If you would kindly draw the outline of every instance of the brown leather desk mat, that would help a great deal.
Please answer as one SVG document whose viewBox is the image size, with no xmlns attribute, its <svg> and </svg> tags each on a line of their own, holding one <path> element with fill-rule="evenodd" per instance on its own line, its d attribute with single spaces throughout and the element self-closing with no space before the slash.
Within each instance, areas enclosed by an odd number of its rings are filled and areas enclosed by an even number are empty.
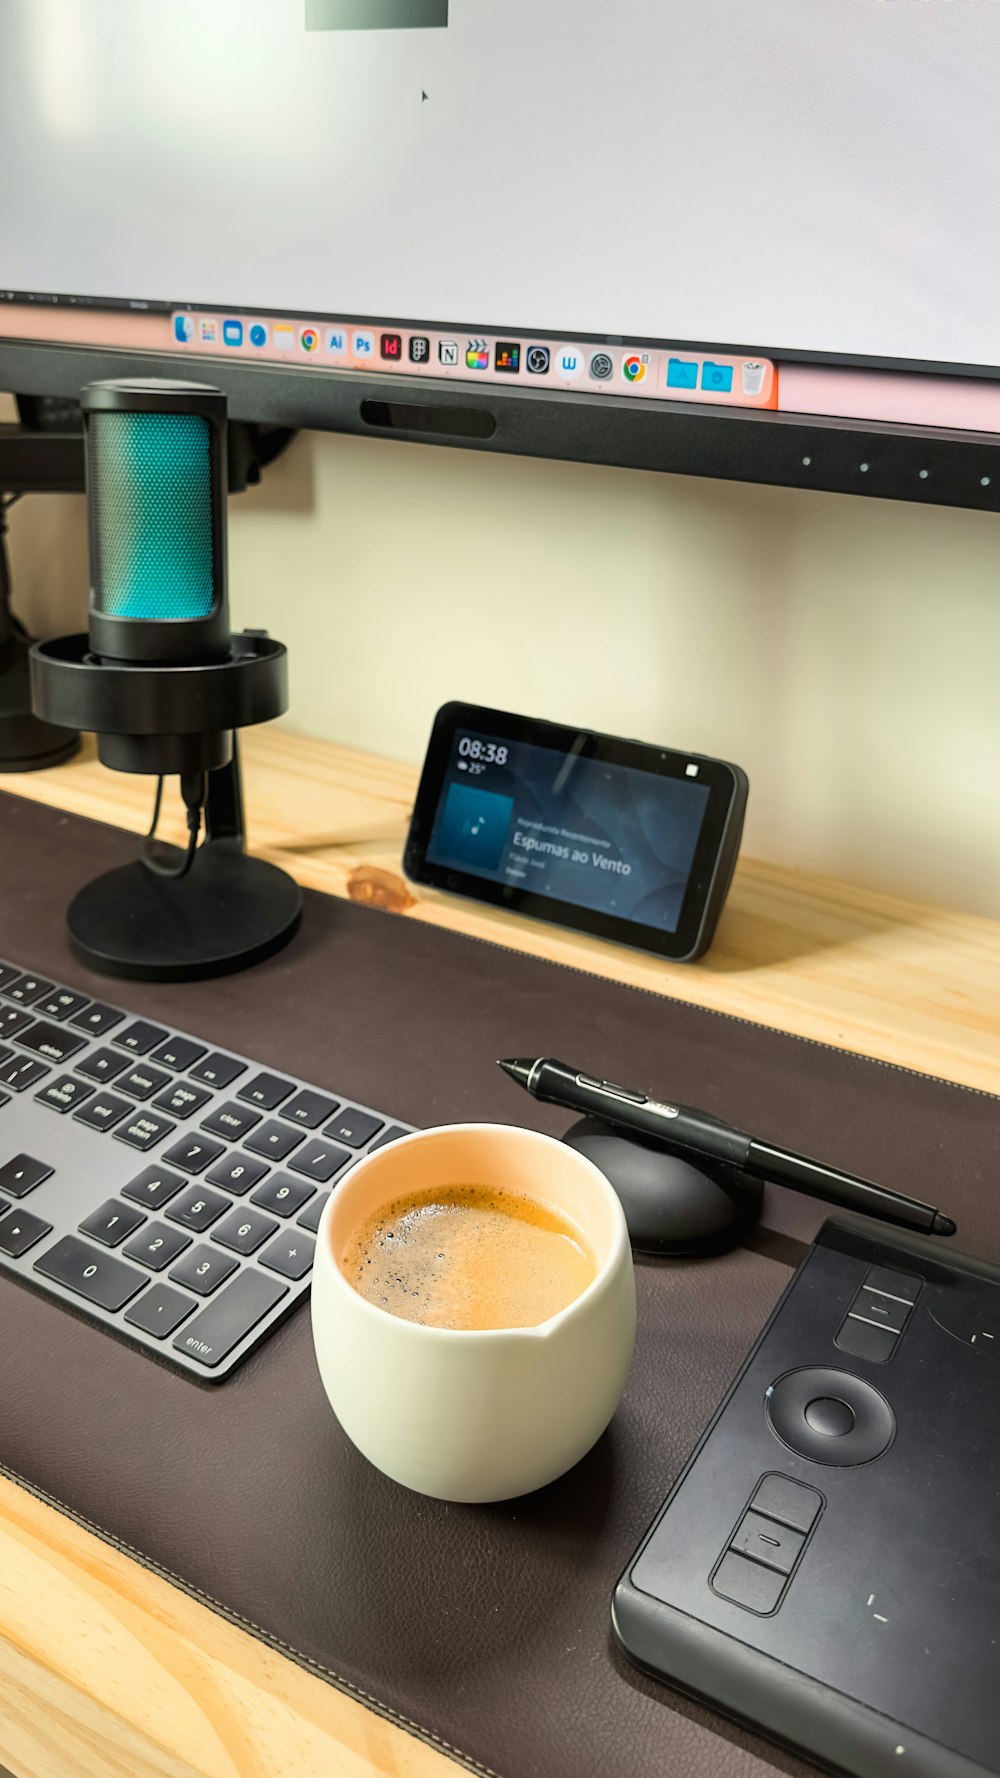
<svg viewBox="0 0 1000 1778">
<path fill-rule="evenodd" d="M 639 1263 L 639 1348 L 625 1398 L 608 1434 L 572 1474 L 533 1497 L 489 1508 L 448 1507 L 407 1493 L 381 1477 L 348 1445 L 327 1407 L 313 1363 L 307 1313 L 299 1312 L 224 1386 L 199 1386 L 18 1285 L 0 1283 L 0 1466 L 210 1603 L 430 1741 L 503 1778 L 743 1778 L 811 1769 L 632 1671 L 610 1646 L 609 1599 L 617 1575 L 790 1276 L 766 1244 L 703 1263 Z M 558 1133 L 569 1120 L 521 1095 L 493 1065 L 500 1054 L 550 1053 L 709 1108 L 754 1131 L 940 1203 L 958 1219 L 961 1247 L 1000 1260 L 1000 1100 L 311 893 L 302 932 L 287 952 L 247 975 L 186 987 L 116 983 L 88 975 L 67 952 L 62 916 L 71 893 L 97 872 L 134 855 L 133 837 L 4 795 L 0 800 L 0 955 L 225 1045 L 236 1038 L 255 1058 L 423 1123 L 464 1119 L 524 1120 Z M 769 1229 L 808 1240 L 825 1212 L 806 1199 L 769 1192 L 764 1221 Z"/>
</svg>

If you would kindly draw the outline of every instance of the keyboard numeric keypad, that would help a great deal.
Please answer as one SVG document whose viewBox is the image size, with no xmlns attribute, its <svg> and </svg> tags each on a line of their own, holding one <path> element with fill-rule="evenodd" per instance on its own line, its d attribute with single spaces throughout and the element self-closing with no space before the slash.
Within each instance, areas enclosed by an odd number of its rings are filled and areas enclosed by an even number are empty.
<svg viewBox="0 0 1000 1778">
<path fill-rule="evenodd" d="M 404 1127 L 297 1079 L 266 1068 L 0 961 L 0 1131 L 12 1123 L 17 1136 L 0 1151 L 0 1271 L 30 1271 L 36 1286 L 65 1301 L 67 1291 L 94 1317 L 191 1374 L 220 1379 L 304 1297 L 315 1254 L 315 1235 L 335 1183 L 363 1151 L 407 1133 Z M 134 1174 L 120 1144 L 137 1149 Z M 31 1193 L 31 1215 L 19 1202 Z"/>
</svg>

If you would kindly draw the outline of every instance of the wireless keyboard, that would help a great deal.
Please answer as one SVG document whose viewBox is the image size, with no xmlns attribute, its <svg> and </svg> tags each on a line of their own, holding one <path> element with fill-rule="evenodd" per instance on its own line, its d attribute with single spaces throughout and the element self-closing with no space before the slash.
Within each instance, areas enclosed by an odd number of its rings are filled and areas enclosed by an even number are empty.
<svg viewBox="0 0 1000 1778">
<path fill-rule="evenodd" d="M 191 1375 L 218 1382 L 230 1374 L 303 1299 L 308 1290 L 319 1218 L 332 1189 L 354 1160 L 410 1131 L 387 1115 L 296 1079 L 263 1070 L 249 1058 L 147 1020 L 0 961 L 0 1272 L 62 1301 Z"/>
</svg>

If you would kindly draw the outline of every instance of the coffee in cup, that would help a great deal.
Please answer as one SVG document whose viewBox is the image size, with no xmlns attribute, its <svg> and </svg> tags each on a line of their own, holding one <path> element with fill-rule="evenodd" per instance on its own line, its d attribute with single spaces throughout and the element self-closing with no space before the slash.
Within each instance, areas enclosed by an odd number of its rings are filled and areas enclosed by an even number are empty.
<svg viewBox="0 0 1000 1778">
<path fill-rule="evenodd" d="M 477 1184 L 461 1184 L 406 1194 L 373 1213 L 358 1229 L 346 1247 L 340 1264 L 350 1283 L 366 1300 L 407 1321 L 456 1330 L 536 1326 L 566 1308 L 593 1280 L 597 1269 L 594 1257 L 572 1224 L 552 1208 L 525 1194 Z"/>
</svg>

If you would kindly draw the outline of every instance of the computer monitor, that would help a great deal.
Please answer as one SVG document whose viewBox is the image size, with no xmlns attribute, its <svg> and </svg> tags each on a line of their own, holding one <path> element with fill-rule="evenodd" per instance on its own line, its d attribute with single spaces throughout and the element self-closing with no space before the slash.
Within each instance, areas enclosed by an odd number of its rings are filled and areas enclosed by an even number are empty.
<svg viewBox="0 0 1000 1778">
<path fill-rule="evenodd" d="M 995 130 L 1000 8 L 811 0 L 504 0 L 168 0 L 0 0 L 0 388 L 69 395 L 97 376 L 142 370 L 201 377 L 225 388 L 235 416 L 599 461 L 992 506 L 999 497 L 1000 349 L 994 316 L 999 231 L 986 195 L 1000 182 L 1000 134 Z"/>
</svg>

